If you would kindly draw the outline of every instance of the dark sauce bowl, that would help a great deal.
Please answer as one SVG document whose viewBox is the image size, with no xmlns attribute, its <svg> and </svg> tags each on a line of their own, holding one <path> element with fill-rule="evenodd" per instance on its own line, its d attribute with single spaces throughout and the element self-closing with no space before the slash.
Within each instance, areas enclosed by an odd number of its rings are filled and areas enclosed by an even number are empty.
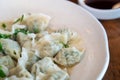
<svg viewBox="0 0 120 80">
<path fill-rule="evenodd" d="M 116 9 L 111 8 L 117 3 L 120 2 L 120 0 L 79 0 L 79 4 L 84 8 L 94 15 L 95 17 L 102 20 L 106 20 L 120 18 L 120 8 L 114 8 Z"/>
</svg>

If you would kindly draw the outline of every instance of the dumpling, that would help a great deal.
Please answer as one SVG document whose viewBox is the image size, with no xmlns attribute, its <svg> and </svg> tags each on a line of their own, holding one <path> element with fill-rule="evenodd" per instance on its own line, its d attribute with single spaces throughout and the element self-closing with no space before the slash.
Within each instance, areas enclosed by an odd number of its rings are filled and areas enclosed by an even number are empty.
<svg viewBox="0 0 120 80">
<path fill-rule="evenodd" d="M 34 63 L 36 63 L 39 59 L 36 55 L 34 50 L 29 50 L 28 53 L 28 59 L 26 63 L 26 68 L 30 71 L 31 71 L 31 67 L 32 67 Z"/>
<path fill-rule="evenodd" d="M 21 32 L 20 31 L 17 35 L 17 40 L 21 46 L 23 46 L 25 42 L 30 41 L 30 38 L 25 34 Z"/>
<path fill-rule="evenodd" d="M 69 29 L 61 29 L 57 31 L 57 33 L 61 33 L 62 35 L 66 36 L 66 39 L 67 43 L 63 42 L 64 47 L 66 48 L 67 46 L 67 48 L 70 47 L 74 47 L 80 51 L 83 52 L 85 51 L 85 46 L 83 41 L 80 36 L 79 36 L 77 32 L 72 31 Z"/>
<path fill-rule="evenodd" d="M 63 43 L 66 44 L 67 44 L 68 40 L 68 35 L 67 34 L 57 33 L 52 33 L 50 34 L 53 39 L 57 41 L 58 41 L 63 44 Z"/>
<path fill-rule="evenodd" d="M 50 57 L 44 57 L 43 59 L 38 61 L 38 62 L 34 64 L 32 68 L 32 72 L 31 72 L 36 78 L 36 80 L 69 80 L 69 74 L 68 76 L 67 72 L 61 70 L 53 61 Z"/>
<path fill-rule="evenodd" d="M 32 44 L 32 42 L 31 38 L 27 35 L 23 33 L 19 32 L 17 35 L 17 40 L 21 46 L 29 50 L 31 50 L 32 46 L 31 42 Z"/>
<path fill-rule="evenodd" d="M 74 47 L 68 47 L 70 48 L 65 48 L 61 49 L 57 55 L 55 57 L 55 62 L 60 65 L 66 67 L 72 66 L 80 62 L 81 59 L 83 55 L 83 52 L 78 50 Z"/>
<path fill-rule="evenodd" d="M 31 43 L 29 43 L 33 46 L 31 47 L 34 47 L 36 43 L 34 42 L 36 42 L 35 37 L 36 39 L 36 34 L 34 33 L 30 33 L 28 34 L 27 34 L 31 40 Z"/>
<path fill-rule="evenodd" d="M 36 34 L 36 39 L 35 37 L 36 41 L 37 41 L 44 36 L 50 34 L 46 31 L 39 33 Z"/>
<path fill-rule="evenodd" d="M 3 57 L 4 56 L 4 52 L 0 51 L 0 57 Z"/>
<path fill-rule="evenodd" d="M 13 68 L 14 66 L 15 68 L 15 63 L 14 62 L 10 56 L 4 56 L 0 57 L 0 65 L 4 65 L 5 66 L 9 69 Z"/>
<path fill-rule="evenodd" d="M 36 40 L 35 41 L 36 34 L 32 33 L 27 34 L 27 35 L 23 33 L 22 34 L 21 32 L 17 34 L 17 40 L 21 46 L 29 50 L 31 50 L 32 47 L 34 47 Z"/>
<path fill-rule="evenodd" d="M 29 60 L 28 52 L 27 49 L 24 48 L 22 48 L 21 57 L 18 59 L 18 63 L 16 67 L 10 70 L 10 75 L 9 76 L 16 75 L 18 77 L 18 80 L 19 80 L 19 78 L 20 78 L 20 80 L 21 80 L 22 78 L 24 79 L 24 78 L 27 78 L 28 80 L 33 80 L 33 77 L 30 72 L 26 69 L 26 65 L 28 60 Z M 16 73 L 16 71 L 18 72 Z M 21 77 L 21 78 L 20 77 Z M 16 79 L 17 79 L 17 78 Z"/>
<path fill-rule="evenodd" d="M 40 58 L 47 57 L 45 56 L 52 57 L 56 55 L 56 54 L 63 46 L 59 41 L 55 40 L 50 36 L 52 35 L 45 35 L 44 37 L 40 38 L 40 39 L 36 44 L 36 49 L 38 49 L 40 53 L 40 55 L 39 53 Z"/>
<path fill-rule="evenodd" d="M 56 64 L 54 64 L 52 59 L 48 57 L 45 57 L 41 60 L 40 60 L 33 65 L 32 68 L 32 72 L 30 73 L 35 74 L 37 74 L 37 71 L 39 73 L 40 72 L 44 73 L 48 73 L 61 70 Z"/>
<path fill-rule="evenodd" d="M 70 40 L 74 38 L 76 38 L 77 34 L 77 33 L 72 31 L 69 29 L 60 29 L 55 32 L 58 33 L 59 33 L 63 35 L 66 40 L 66 42 L 64 42 L 65 44 Z"/>
<path fill-rule="evenodd" d="M 38 33 L 44 31 L 47 27 L 51 18 L 49 16 L 42 14 L 33 14 L 29 15 L 25 15 L 24 19 L 22 23 L 22 24 L 26 25 L 29 31 L 34 33 Z"/>
<path fill-rule="evenodd" d="M 22 79 L 22 77 L 26 78 L 33 79 L 33 76 L 29 73 L 31 72 L 29 72 L 25 69 L 26 68 L 20 65 L 16 65 L 18 66 L 10 70 L 10 75 L 9 76 L 15 75 L 20 78 L 21 77 Z"/>
<path fill-rule="evenodd" d="M 27 71 L 26 67 L 26 63 L 28 59 L 28 54 L 26 53 L 28 53 L 26 49 L 24 48 L 22 48 L 21 56 L 18 60 L 18 63 L 16 67 L 10 70 L 10 77 L 11 75 L 15 75 L 19 77 L 33 78 L 31 74 Z M 17 74 L 16 72 L 17 70 Z"/>
<path fill-rule="evenodd" d="M 21 56 L 18 60 L 17 66 L 18 65 L 24 67 L 26 67 L 26 64 L 28 60 L 28 50 L 23 47 L 22 48 Z"/>
<path fill-rule="evenodd" d="M 40 60 L 33 65 L 32 68 L 31 72 L 33 76 L 34 75 L 36 78 L 36 80 L 40 80 L 45 77 L 46 74 L 52 72 L 60 70 L 60 69 L 57 65 L 53 63 L 52 59 L 48 57 L 45 57 L 41 60 Z"/>
<path fill-rule="evenodd" d="M 78 36 L 77 34 L 75 35 L 71 38 L 67 44 L 70 46 L 68 47 L 73 47 L 73 46 L 77 49 L 84 52 L 85 51 L 85 47 L 84 42 L 80 37 L 81 36 Z"/>
<path fill-rule="evenodd" d="M 2 44 L 2 47 L 5 53 L 6 54 L 12 57 L 13 58 L 17 59 L 20 58 L 21 49 L 18 43 L 17 42 L 10 39 L 0 39 L 0 43 Z"/>
<path fill-rule="evenodd" d="M 69 77 L 69 76 L 65 71 L 59 70 L 61 71 L 57 71 L 50 73 L 43 78 L 42 80 L 70 80 Z"/>
<path fill-rule="evenodd" d="M 29 78 L 23 77 L 18 77 L 14 75 L 12 76 L 11 76 L 7 78 L 3 79 L 6 80 L 34 80 Z"/>
</svg>

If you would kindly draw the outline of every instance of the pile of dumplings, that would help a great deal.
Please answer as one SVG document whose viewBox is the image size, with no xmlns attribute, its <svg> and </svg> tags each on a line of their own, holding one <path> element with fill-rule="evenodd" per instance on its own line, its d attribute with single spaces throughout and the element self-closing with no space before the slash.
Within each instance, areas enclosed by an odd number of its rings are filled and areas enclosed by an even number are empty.
<svg viewBox="0 0 120 80">
<path fill-rule="evenodd" d="M 47 15 L 43 14 L 24 14 L 17 19 L 3 22 L 0 22 L 0 80 L 70 80 L 70 76 L 67 70 L 67 68 L 72 67 L 76 65 L 80 62 L 82 58 L 84 53 L 84 49 L 82 49 L 79 47 L 82 42 L 82 41 L 76 32 L 71 31 L 71 30 L 66 28 L 62 29 L 53 29 L 50 27 L 48 27 L 51 19 L 51 17 Z"/>
</svg>

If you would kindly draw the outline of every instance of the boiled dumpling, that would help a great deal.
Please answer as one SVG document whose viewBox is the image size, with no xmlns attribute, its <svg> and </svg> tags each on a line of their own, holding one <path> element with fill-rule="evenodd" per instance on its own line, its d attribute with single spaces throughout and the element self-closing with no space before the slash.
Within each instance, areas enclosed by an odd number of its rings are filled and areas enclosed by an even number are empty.
<svg viewBox="0 0 120 80">
<path fill-rule="evenodd" d="M 41 80 L 70 80 L 69 77 L 69 76 L 65 71 L 59 70 L 61 71 L 57 71 L 47 74 L 49 75 L 44 76 L 46 77 Z"/>
<path fill-rule="evenodd" d="M 43 59 L 34 64 L 32 68 L 32 72 L 31 72 L 35 77 L 36 75 L 36 80 L 69 80 L 69 76 L 67 72 L 61 70 L 53 61 L 50 57 L 44 57 Z"/>
<path fill-rule="evenodd" d="M 4 52 L 0 51 L 0 57 L 3 57 L 4 56 Z"/>
<path fill-rule="evenodd" d="M 84 42 L 83 41 L 80 37 L 81 36 L 78 36 L 77 34 L 75 35 L 71 38 L 67 44 L 70 46 L 68 47 L 73 47 L 73 46 L 77 49 L 84 52 L 85 50 Z"/>
<path fill-rule="evenodd" d="M 26 68 L 20 65 L 16 65 L 18 66 L 10 70 L 10 77 L 12 75 L 16 75 L 17 77 L 21 77 L 22 79 L 22 77 L 26 78 L 33 79 L 33 76 L 29 73 L 31 72 L 29 72 L 25 69 Z"/>
<path fill-rule="evenodd" d="M 55 62 L 60 65 L 67 67 L 72 66 L 80 62 L 81 58 L 82 58 L 83 52 L 78 50 L 74 47 L 70 47 L 68 48 L 64 48 L 61 50 L 59 52 L 55 57 Z"/>
<path fill-rule="evenodd" d="M 39 33 L 36 34 L 36 39 L 35 37 L 36 41 L 37 41 L 44 36 L 50 34 L 46 31 Z"/>
<path fill-rule="evenodd" d="M 14 62 L 10 56 L 4 56 L 0 57 L 0 65 L 4 65 L 5 66 L 9 69 L 13 68 L 14 66 L 15 68 L 15 63 Z"/>
<path fill-rule="evenodd" d="M 45 76 L 46 74 L 52 72 L 57 71 L 61 70 L 60 69 L 57 65 L 53 63 L 52 59 L 48 57 L 45 57 L 41 60 L 40 60 L 33 65 L 32 68 L 31 72 L 33 76 L 34 75 L 36 78 L 36 80 L 42 80 Z"/>
<path fill-rule="evenodd" d="M 16 59 L 20 58 L 21 49 L 18 43 L 17 42 L 10 39 L 0 39 L 0 43 L 2 44 L 3 51 L 4 49 L 5 54 L 7 54 Z"/>
<path fill-rule="evenodd" d="M 74 32 L 69 29 L 58 29 L 60 30 L 56 31 L 56 33 L 60 33 L 61 34 L 65 36 L 63 37 L 65 37 L 67 41 L 66 42 L 74 38 L 76 38 L 76 36 L 78 36 L 76 32 Z M 65 42 L 65 44 L 66 44 L 66 43 Z"/>
<path fill-rule="evenodd" d="M 21 56 L 22 57 L 18 59 L 18 63 L 16 67 L 10 70 L 10 76 L 13 75 L 15 75 L 19 77 L 24 77 L 28 78 L 33 79 L 32 75 L 31 75 L 29 71 L 28 73 L 28 70 L 26 68 L 26 63 L 28 59 L 28 54 L 26 53 L 28 53 L 26 49 L 24 48 L 22 48 Z M 17 74 L 16 72 L 17 70 Z"/>
<path fill-rule="evenodd" d="M 61 69 L 57 66 L 57 65 L 53 63 L 52 59 L 48 57 L 45 57 L 41 60 L 40 60 L 34 64 L 32 68 L 32 72 L 33 74 L 37 74 L 37 72 L 47 73 L 57 71 Z"/>
<path fill-rule="evenodd" d="M 68 35 L 67 34 L 57 33 L 51 33 L 50 35 L 54 40 L 58 41 L 63 44 L 63 43 L 66 44 L 67 44 L 68 40 Z"/>
<path fill-rule="evenodd" d="M 32 67 L 34 63 L 36 63 L 39 59 L 36 55 L 34 50 L 29 50 L 28 53 L 28 59 L 26 63 L 26 68 L 30 71 L 31 71 L 31 67 Z"/>
<path fill-rule="evenodd" d="M 22 24 L 26 25 L 29 31 L 34 33 L 38 33 L 44 31 L 47 27 L 51 18 L 48 16 L 43 14 L 39 14 L 35 15 L 36 14 L 32 14 L 30 15 L 25 15 L 24 19 L 22 23 Z"/>
<path fill-rule="evenodd" d="M 32 47 L 31 41 L 32 41 L 30 37 L 27 35 L 23 33 L 19 32 L 17 35 L 17 40 L 21 46 L 27 49 L 31 49 Z"/>
<path fill-rule="evenodd" d="M 17 35 L 17 40 L 21 46 L 23 46 L 25 42 L 30 41 L 30 38 L 25 34 L 21 32 L 20 31 Z"/>
<path fill-rule="evenodd" d="M 34 80 L 29 78 L 23 77 L 18 77 L 14 75 L 12 76 L 11 76 L 7 78 L 3 79 L 6 80 Z"/>
<path fill-rule="evenodd" d="M 36 47 L 39 51 L 40 52 L 39 56 L 41 57 L 39 58 L 42 58 L 46 56 L 52 57 L 56 55 L 56 54 L 63 46 L 59 41 L 55 40 L 50 36 L 52 35 L 45 35 L 44 37 L 40 38 L 40 40 L 35 44 L 37 44 Z"/>
</svg>

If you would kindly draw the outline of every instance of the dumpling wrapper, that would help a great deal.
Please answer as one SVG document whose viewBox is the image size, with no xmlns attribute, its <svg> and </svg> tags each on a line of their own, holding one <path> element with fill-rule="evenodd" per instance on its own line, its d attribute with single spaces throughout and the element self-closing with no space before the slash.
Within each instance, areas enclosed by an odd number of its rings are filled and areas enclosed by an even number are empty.
<svg viewBox="0 0 120 80">
<path fill-rule="evenodd" d="M 74 47 L 68 47 L 70 48 L 65 48 L 61 49 L 55 57 L 55 62 L 60 65 L 66 67 L 74 66 L 75 64 L 79 63 L 82 58 L 83 54 L 83 51 L 80 51 Z"/>
<path fill-rule="evenodd" d="M 17 59 L 20 58 L 21 52 L 21 48 L 17 42 L 10 39 L 0 39 L 0 43 L 2 44 L 2 47 L 5 53 L 6 54 L 12 57 L 13 58 Z"/>
<path fill-rule="evenodd" d="M 43 31 L 47 28 L 50 21 L 51 17 L 47 15 L 40 13 L 42 14 L 32 14 L 28 15 L 30 14 L 25 14 L 24 17 L 24 21 L 23 19 L 22 24 L 26 25 L 28 30 L 31 32 L 36 33 L 42 32 Z"/>
<path fill-rule="evenodd" d="M 60 80 L 69 80 L 69 74 L 68 76 L 67 72 L 64 71 L 59 68 L 53 61 L 50 57 L 44 57 L 43 59 L 38 61 L 38 62 L 34 64 L 32 68 L 32 72 L 31 72 L 35 77 L 36 75 L 36 80 L 56 80 L 55 78 L 57 77 L 57 80 L 59 79 L 60 77 Z M 56 77 L 54 77 L 55 75 Z"/>
<path fill-rule="evenodd" d="M 14 68 L 15 67 L 15 63 L 14 62 L 10 56 L 3 56 L 1 57 L 0 58 L 0 65 L 4 65 L 5 66 L 9 69 Z"/>
<path fill-rule="evenodd" d="M 52 57 L 56 55 L 59 50 L 62 49 L 63 45 L 58 41 L 53 39 L 51 36 L 52 35 L 45 35 L 44 37 L 40 38 L 38 42 L 37 41 L 35 48 L 36 46 L 36 49 L 40 52 L 39 55 L 40 58 L 48 57 Z"/>
</svg>

